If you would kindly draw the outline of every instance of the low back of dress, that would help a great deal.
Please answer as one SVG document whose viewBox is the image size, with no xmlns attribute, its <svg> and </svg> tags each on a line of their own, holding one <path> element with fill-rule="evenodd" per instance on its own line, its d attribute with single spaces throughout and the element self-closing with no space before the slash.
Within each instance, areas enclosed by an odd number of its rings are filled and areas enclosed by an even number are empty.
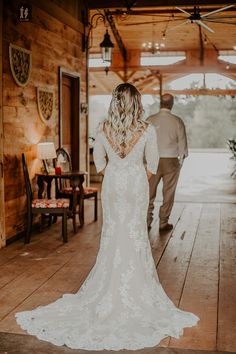
<svg viewBox="0 0 236 354">
<path fill-rule="evenodd" d="M 126 248 L 131 237 L 131 248 L 134 249 L 134 242 L 136 248 L 143 247 L 140 242 L 143 237 L 147 243 L 146 230 L 146 216 L 149 199 L 149 186 L 144 163 L 145 159 L 147 164 L 147 169 L 154 173 L 156 172 L 158 157 L 157 151 L 155 151 L 155 144 L 151 138 L 152 135 L 155 140 L 155 133 L 152 126 L 148 126 L 132 147 L 128 149 L 124 157 L 121 157 L 114 149 L 103 130 L 99 134 L 94 149 L 94 160 L 98 170 L 102 170 L 105 168 L 104 178 L 102 186 L 103 226 L 103 237 L 109 236 L 110 239 L 119 239 L 119 242 L 124 242 L 123 247 Z M 132 238 L 135 233 L 136 237 Z"/>
</svg>

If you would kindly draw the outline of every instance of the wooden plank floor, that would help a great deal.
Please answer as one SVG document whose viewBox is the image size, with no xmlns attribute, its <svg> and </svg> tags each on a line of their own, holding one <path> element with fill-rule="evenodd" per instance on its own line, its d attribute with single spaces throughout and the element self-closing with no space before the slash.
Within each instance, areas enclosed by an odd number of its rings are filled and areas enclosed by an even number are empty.
<svg viewBox="0 0 236 354">
<path fill-rule="evenodd" d="M 154 258 L 161 283 L 166 292 L 173 302 L 182 309 L 190 311 L 200 316 L 200 322 L 196 327 L 185 329 L 184 334 L 179 340 L 168 338 L 161 342 L 160 346 L 171 348 L 216 351 L 236 352 L 236 222 L 236 204 L 210 203 L 176 203 L 170 220 L 175 224 L 173 233 L 167 233 L 159 236 L 155 225 L 151 233 Z M 52 302 L 63 294 L 77 291 L 83 282 L 94 263 L 99 246 L 101 223 L 101 214 L 97 223 L 93 223 L 93 201 L 86 201 L 86 219 L 85 226 L 78 230 L 77 234 L 73 234 L 72 223 L 68 221 L 69 239 L 68 244 L 63 244 L 60 234 L 61 227 L 60 222 L 47 229 L 43 233 L 33 234 L 31 244 L 26 245 L 20 240 L 0 251 L 0 332 L 6 332 L 20 334 L 26 333 L 16 324 L 14 317 L 15 312 L 31 309 Z"/>
</svg>

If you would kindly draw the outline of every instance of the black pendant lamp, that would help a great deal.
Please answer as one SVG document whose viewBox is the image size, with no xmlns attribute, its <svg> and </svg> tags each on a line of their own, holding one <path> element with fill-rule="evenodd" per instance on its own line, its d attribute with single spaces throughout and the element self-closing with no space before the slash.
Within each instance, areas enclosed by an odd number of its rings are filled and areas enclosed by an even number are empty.
<svg viewBox="0 0 236 354">
<path fill-rule="evenodd" d="M 100 44 L 101 49 L 102 53 L 102 56 L 103 62 L 107 62 L 111 63 L 112 59 L 112 51 L 114 47 L 114 45 L 111 41 L 110 36 L 108 32 L 108 30 L 107 29 L 103 40 Z"/>
</svg>

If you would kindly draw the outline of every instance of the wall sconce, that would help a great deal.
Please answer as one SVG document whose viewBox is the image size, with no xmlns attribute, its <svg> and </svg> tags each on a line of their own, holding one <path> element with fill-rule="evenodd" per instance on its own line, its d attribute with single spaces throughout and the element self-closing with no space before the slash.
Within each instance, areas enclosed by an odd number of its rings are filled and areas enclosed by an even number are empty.
<svg viewBox="0 0 236 354">
<path fill-rule="evenodd" d="M 88 113 L 88 104 L 86 103 L 81 103 L 80 105 L 80 109 L 81 113 L 86 114 Z"/>
<path fill-rule="evenodd" d="M 114 45 L 111 40 L 108 32 L 107 28 L 105 33 L 103 41 L 100 44 L 101 51 L 102 57 L 103 62 L 107 62 L 111 63 L 112 59 L 112 53 L 114 46 Z M 98 24 L 98 23 L 102 21 L 106 27 L 106 16 L 101 13 L 95 13 L 91 18 L 89 26 L 89 29 L 87 37 L 87 49 L 89 49 L 93 45 L 89 46 L 89 38 L 91 35 L 91 44 L 92 42 L 92 30 L 96 28 Z"/>
<path fill-rule="evenodd" d="M 38 158 L 42 160 L 43 162 L 45 173 L 49 174 L 50 170 L 50 165 L 47 160 L 54 159 L 57 157 L 55 147 L 53 142 L 45 142 L 43 143 L 39 143 L 37 146 L 38 154 Z"/>
</svg>

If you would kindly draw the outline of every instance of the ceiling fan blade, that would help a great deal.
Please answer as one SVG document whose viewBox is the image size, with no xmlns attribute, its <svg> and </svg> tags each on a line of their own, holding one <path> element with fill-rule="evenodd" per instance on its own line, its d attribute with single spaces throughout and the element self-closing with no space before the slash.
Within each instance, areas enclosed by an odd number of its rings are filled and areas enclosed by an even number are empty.
<svg viewBox="0 0 236 354">
<path fill-rule="evenodd" d="M 188 15 L 189 16 L 191 16 L 191 14 L 183 9 L 179 7 L 175 7 L 175 8 L 184 13 Z"/>
<path fill-rule="evenodd" d="M 193 21 L 196 23 L 207 30 L 212 33 L 214 33 L 214 30 L 213 30 L 208 26 L 200 20 L 195 20 L 197 21 Z"/>
<path fill-rule="evenodd" d="M 165 33 L 169 33 L 170 31 L 174 30 L 179 27 L 188 23 L 189 23 L 189 20 L 187 20 L 173 27 L 169 28 L 165 31 Z"/>
<path fill-rule="evenodd" d="M 210 19 L 212 20 L 205 19 L 204 21 L 212 23 L 219 23 L 223 24 L 236 25 L 236 22 L 233 22 L 221 20 L 214 20 Z"/>
<path fill-rule="evenodd" d="M 220 19 L 218 20 L 225 19 L 235 19 L 236 17 L 236 15 L 230 15 L 226 16 L 211 16 L 210 18 L 206 18 L 203 20 L 216 20 Z"/>
<path fill-rule="evenodd" d="M 201 18 L 204 18 L 209 16 L 210 15 L 218 13 L 226 10 L 227 9 L 234 7 L 236 5 L 229 5 L 227 6 L 226 6 L 222 8 L 217 9 L 206 14 L 201 15 Z"/>
</svg>

